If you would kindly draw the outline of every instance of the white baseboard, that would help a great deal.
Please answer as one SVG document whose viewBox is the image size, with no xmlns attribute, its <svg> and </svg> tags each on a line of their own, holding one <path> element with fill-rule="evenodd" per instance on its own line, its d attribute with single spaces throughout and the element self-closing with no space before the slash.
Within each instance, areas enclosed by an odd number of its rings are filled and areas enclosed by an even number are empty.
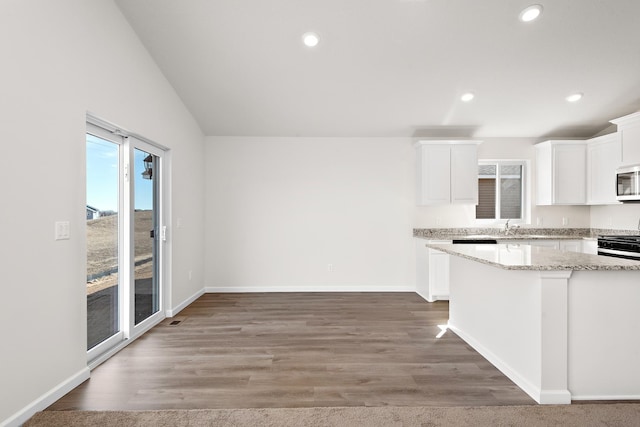
<svg viewBox="0 0 640 427">
<path fill-rule="evenodd" d="M 431 299 L 429 299 L 429 297 L 428 293 L 421 291 L 413 291 L 416 293 L 426 301 L 429 302 L 444 301 L 448 301 L 450 297 L 446 296 L 435 296 Z"/>
<path fill-rule="evenodd" d="M 640 400 L 640 395 L 634 395 L 572 395 L 572 400 Z"/>
<path fill-rule="evenodd" d="M 420 291 L 415 291 L 418 295 L 426 301 L 429 302 L 434 302 L 437 300 L 433 299 L 430 300 L 428 294 L 424 292 Z"/>
<path fill-rule="evenodd" d="M 90 372 L 88 368 L 83 368 L 82 370 L 68 378 L 47 392 L 42 395 L 15 414 L 7 419 L 0 422 L 0 427 L 18 427 L 24 423 L 36 413 L 43 410 L 61 398 L 66 394 L 85 381 L 90 377 Z"/>
<path fill-rule="evenodd" d="M 204 293 L 263 293 L 286 292 L 415 292 L 415 287 L 402 285 L 398 286 L 382 286 L 360 285 L 306 285 L 304 286 L 261 286 L 249 287 L 245 286 L 237 287 L 230 287 L 208 286 L 204 288 Z"/>
<path fill-rule="evenodd" d="M 538 403 L 543 404 L 551 404 L 555 405 L 566 404 L 570 404 L 572 399 L 571 393 L 567 390 L 542 390 L 540 393 L 540 398 Z"/>
<path fill-rule="evenodd" d="M 538 403 L 543 404 L 553 403 L 560 404 L 567 404 L 571 402 L 571 396 L 568 391 L 561 396 L 568 400 L 556 401 L 561 397 L 558 390 L 550 390 L 544 391 L 519 374 L 509 365 L 503 360 L 472 337 L 462 331 L 454 325 L 450 324 L 447 327 L 462 339 L 491 363 Z M 550 400 L 554 400 L 552 403 Z"/>
<path fill-rule="evenodd" d="M 175 317 L 178 313 L 205 293 L 207 291 L 204 289 L 200 289 L 194 294 L 179 304 L 175 307 L 171 309 L 166 310 L 166 317 Z"/>
</svg>

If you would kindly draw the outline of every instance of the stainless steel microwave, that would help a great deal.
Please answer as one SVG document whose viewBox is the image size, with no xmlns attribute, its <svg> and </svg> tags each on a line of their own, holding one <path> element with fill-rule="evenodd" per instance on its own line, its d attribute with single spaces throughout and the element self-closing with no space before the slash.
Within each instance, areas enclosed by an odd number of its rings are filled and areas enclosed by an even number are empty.
<svg viewBox="0 0 640 427">
<path fill-rule="evenodd" d="M 617 177 L 616 181 L 617 193 L 617 200 L 624 202 L 633 201 L 640 201 L 640 165 L 624 167 L 617 169 Z"/>
</svg>

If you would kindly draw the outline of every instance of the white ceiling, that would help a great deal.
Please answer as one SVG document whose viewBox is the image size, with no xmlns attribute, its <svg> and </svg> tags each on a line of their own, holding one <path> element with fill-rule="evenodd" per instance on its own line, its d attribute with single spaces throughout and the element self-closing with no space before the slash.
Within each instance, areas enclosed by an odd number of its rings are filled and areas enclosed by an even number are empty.
<svg viewBox="0 0 640 427">
<path fill-rule="evenodd" d="M 539 21 L 524 24 L 517 19 L 520 11 L 537 0 L 115 0 L 153 57 L 207 135 L 268 136 L 377 136 L 590 137 L 608 126 L 608 120 L 640 110 L 640 0 L 539 0 L 545 8 Z M 308 31 L 318 32 L 322 40 L 314 50 L 302 45 L 302 34 Z M 583 100 L 572 105 L 564 97 L 576 91 L 585 93 Z M 477 96 L 470 104 L 459 101 L 461 93 L 473 91 Z"/>
</svg>

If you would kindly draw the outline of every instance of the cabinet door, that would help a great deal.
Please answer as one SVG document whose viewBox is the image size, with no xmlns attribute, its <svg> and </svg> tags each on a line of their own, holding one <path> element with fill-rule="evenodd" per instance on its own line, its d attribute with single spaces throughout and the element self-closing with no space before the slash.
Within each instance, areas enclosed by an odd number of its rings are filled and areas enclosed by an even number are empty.
<svg viewBox="0 0 640 427">
<path fill-rule="evenodd" d="M 416 256 L 416 292 L 424 298 L 428 300 L 429 282 L 428 274 L 429 270 L 428 264 L 429 260 L 429 249 L 425 246 L 427 242 L 425 239 L 418 238 L 414 238 L 415 242 Z"/>
<path fill-rule="evenodd" d="M 640 164 L 640 122 L 626 125 L 620 130 L 622 142 L 622 161 L 624 165 L 631 165 Z"/>
<path fill-rule="evenodd" d="M 448 299 L 449 293 L 449 255 L 445 253 L 430 249 L 429 252 L 429 283 L 431 296 L 435 299 Z"/>
<path fill-rule="evenodd" d="M 588 161 L 588 201 L 590 205 L 605 204 L 617 204 L 616 193 L 616 169 L 621 165 L 621 143 L 618 134 L 614 134 L 604 139 L 598 138 L 598 142 L 590 142 L 587 155 Z"/>
<path fill-rule="evenodd" d="M 553 185 L 553 204 L 564 204 L 575 205 L 586 204 L 586 145 L 578 144 L 564 145 L 560 144 L 553 146 L 553 169 L 552 173 Z"/>
<path fill-rule="evenodd" d="M 447 145 L 424 145 L 419 148 L 420 155 L 418 161 L 418 205 L 450 204 L 450 147 Z"/>
<path fill-rule="evenodd" d="M 552 147 L 548 144 L 539 144 L 535 146 L 536 162 L 536 205 L 549 205 L 553 204 L 552 191 Z"/>
<path fill-rule="evenodd" d="M 451 203 L 462 204 L 470 204 L 477 205 L 478 201 L 478 168 L 477 145 L 451 145 Z"/>
</svg>

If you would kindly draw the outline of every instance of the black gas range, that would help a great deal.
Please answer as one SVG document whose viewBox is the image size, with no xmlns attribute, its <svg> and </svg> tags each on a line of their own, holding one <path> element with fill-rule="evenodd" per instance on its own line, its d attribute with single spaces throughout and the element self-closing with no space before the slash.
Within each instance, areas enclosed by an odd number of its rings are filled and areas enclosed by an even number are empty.
<svg viewBox="0 0 640 427">
<path fill-rule="evenodd" d="M 629 259 L 640 260 L 640 235 L 604 235 L 602 236 L 598 236 L 598 255 L 608 256 Z"/>
</svg>

